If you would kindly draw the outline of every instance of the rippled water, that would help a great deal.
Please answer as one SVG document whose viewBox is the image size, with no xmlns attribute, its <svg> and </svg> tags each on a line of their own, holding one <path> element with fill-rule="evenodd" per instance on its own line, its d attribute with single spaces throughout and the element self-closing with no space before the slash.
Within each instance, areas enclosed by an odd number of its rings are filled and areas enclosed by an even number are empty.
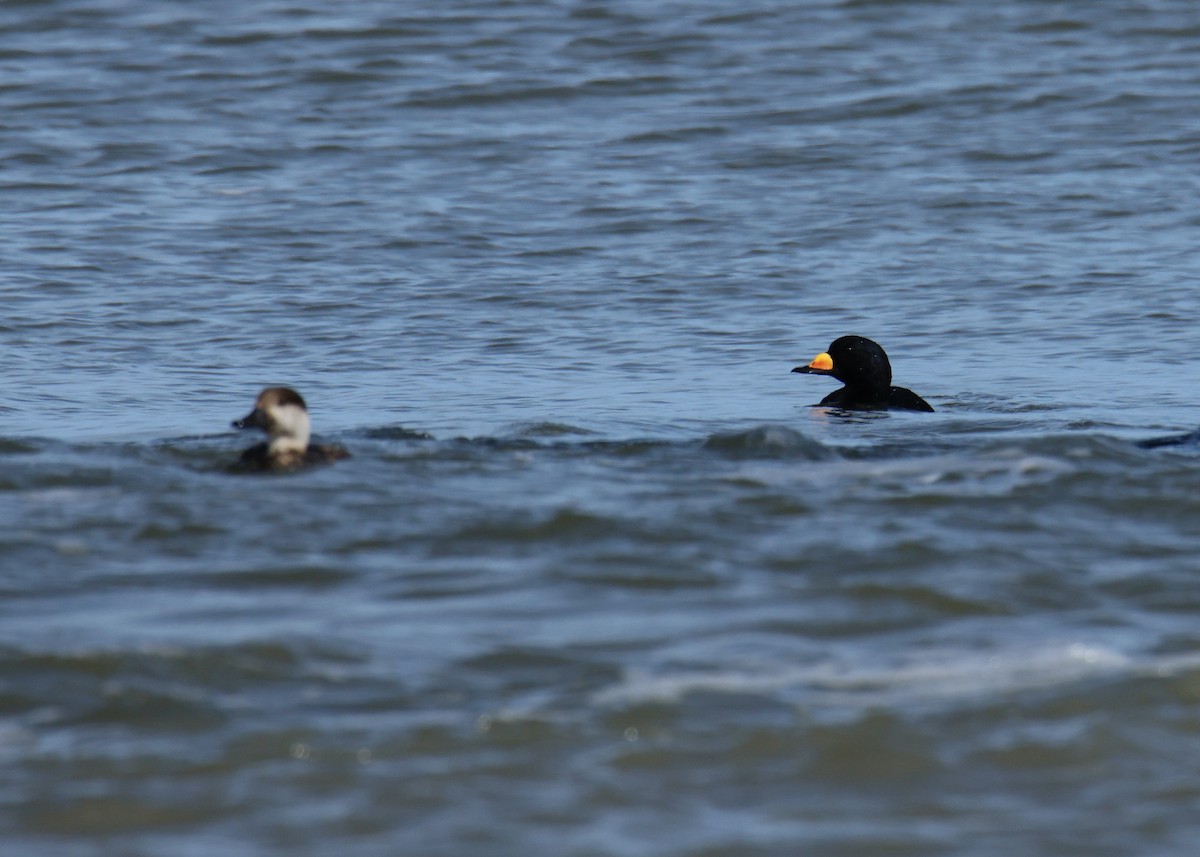
<svg viewBox="0 0 1200 857">
<path fill-rule="evenodd" d="M 1195 349 L 1200 11 L 1185 3 L 772 2 L 202 3 L 34 0 L 0 5 L 0 187 L 9 217 L 1 234 L 0 557 L 0 827 L 6 854 L 689 855 L 1192 855 L 1200 825 L 1199 443 L 1143 450 L 1132 441 L 1195 429 L 1200 368 Z M 297 475 L 253 477 L 226 472 L 248 440 L 226 429 L 264 385 L 285 383 L 305 393 L 318 434 L 348 446 L 353 459 Z M 788 372 L 846 332 L 882 341 L 900 382 L 930 400 L 937 413 L 848 415 L 811 408 L 832 383 Z"/>
</svg>

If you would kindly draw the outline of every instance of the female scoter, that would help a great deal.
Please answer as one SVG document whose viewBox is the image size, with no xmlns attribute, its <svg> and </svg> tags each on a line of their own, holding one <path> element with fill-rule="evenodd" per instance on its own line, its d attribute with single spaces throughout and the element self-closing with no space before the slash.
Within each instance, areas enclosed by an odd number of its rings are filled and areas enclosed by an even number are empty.
<svg viewBox="0 0 1200 857">
<path fill-rule="evenodd" d="M 288 387 L 271 387 L 263 390 L 257 398 L 254 409 L 245 417 L 232 423 L 233 427 L 240 429 L 259 428 L 267 433 L 268 441 L 260 443 L 246 450 L 239 459 L 238 466 L 243 469 L 292 470 L 303 466 L 330 462 L 349 457 L 347 450 L 337 446 L 309 444 L 310 422 L 305 401 L 298 393 Z"/>
<path fill-rule="evenodd" d="M 823 398 L 819 405 L 850 410 L 870 410 L 899 409 L 928 412 L 934 410 L 924 399 L 909 389 L 891 385 L 892 371 L 887 355 L 877 343 L 864 337 L 849 335 L 834 340 L 827 351 L 817 355 L 809 365 L 792 369 L 795 373 L 830 375 L 846 385 Z"/>
</svg>

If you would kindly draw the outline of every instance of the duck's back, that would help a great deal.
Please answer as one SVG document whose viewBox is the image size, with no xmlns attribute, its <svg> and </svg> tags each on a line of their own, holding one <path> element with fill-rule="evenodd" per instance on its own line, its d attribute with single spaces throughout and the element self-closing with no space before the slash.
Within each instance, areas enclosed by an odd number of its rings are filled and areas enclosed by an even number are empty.
<svg viewBox="0 0 1200 857">
<path fill-rule="evenodd" d="M 925 412 L 933 412 L 934 408 L 925 400 L 913 391 L 907 388 L 892 386 L 890 392 L 888 407 L 892 408 Z"/>
<path fill-rule="evenodd" d="M 322 445 L 310 444 L 303 452 L 291 451 L 272 453 L 268 442 L 262 442 L 244 450 L 234 469 L 241 471 L 289 471 L 305 467 L 330 463 L 350 457 L 350 453 L 344 448 L 336 445 Z"/>
<path fill-rule="evenodd" d="M 920 396 L 907 388 L 893 386 L 889 388 L 887 395 L 866 396 L 847 385 L 829 394 L 821 400 L 820 405 L 848 410 L 880 410 L 895 409 L 925 412 L 933 412 L 934 408 Z"/>
<path fill-rule="evenodd" d="M 331 444 L 319 445 L 312 444 L 308 447 L 304 454 L 303 464 L 320 464 L 329 463 L 351 457 L 347 449 L 343 447 Z"/>
</svg>

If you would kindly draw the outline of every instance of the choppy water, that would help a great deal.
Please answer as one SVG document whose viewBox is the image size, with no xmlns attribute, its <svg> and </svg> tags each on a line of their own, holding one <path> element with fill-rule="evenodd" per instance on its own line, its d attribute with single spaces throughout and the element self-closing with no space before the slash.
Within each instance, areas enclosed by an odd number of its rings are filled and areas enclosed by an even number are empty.
<svg viewBox="0 0 1200 857">
<path fill-rule="evenodd" d="M 1196 427 L 1200 9 L 1183 2 L 820 2 L 194 3 L 41 0 L 0 5 L 0 302 L 0 523 L 0 827 L 6 855 L 1013 855 L 1193 854 L 1200 827 L 1200 445 L 1141 450 L 1132 441 Z M 308 397 L 318 433 L 352 449 L 352 460 L 290 477 L 231 476 L 224 468 L 249 441 L 226 430 L 264 384 L 292 384 Z M 846 416 L 811 408 L 832 383 L 788 373 L 844 332 L 872 336 L 890 350 L 898 381 L 929 399 L 938 413 Z"/>
</svg>

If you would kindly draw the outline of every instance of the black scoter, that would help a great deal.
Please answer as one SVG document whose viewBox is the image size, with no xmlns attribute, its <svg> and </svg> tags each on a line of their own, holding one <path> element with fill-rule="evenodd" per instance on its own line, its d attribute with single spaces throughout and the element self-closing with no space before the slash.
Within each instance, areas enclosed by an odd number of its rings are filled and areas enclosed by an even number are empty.
<svg viewBox="0 0 1200 857">
<path fill-rule="evenodd" d="M 807 366 L 797 367 L 792 372 L 807 374 L 830 375 L 846 385 L 828 395 L 818 403 L 822 406 L 851 410 L 873 410 L 896 409 L 930 412 L 934 410 L 923 398 L 906 388 L 891 385 L 892 374 L 889 360 L 882 347 L 872 340 L 859 336 L 850 335 L 840 337 L 832 342 L 827 351 L 820 354 Z"/>
</svg>

